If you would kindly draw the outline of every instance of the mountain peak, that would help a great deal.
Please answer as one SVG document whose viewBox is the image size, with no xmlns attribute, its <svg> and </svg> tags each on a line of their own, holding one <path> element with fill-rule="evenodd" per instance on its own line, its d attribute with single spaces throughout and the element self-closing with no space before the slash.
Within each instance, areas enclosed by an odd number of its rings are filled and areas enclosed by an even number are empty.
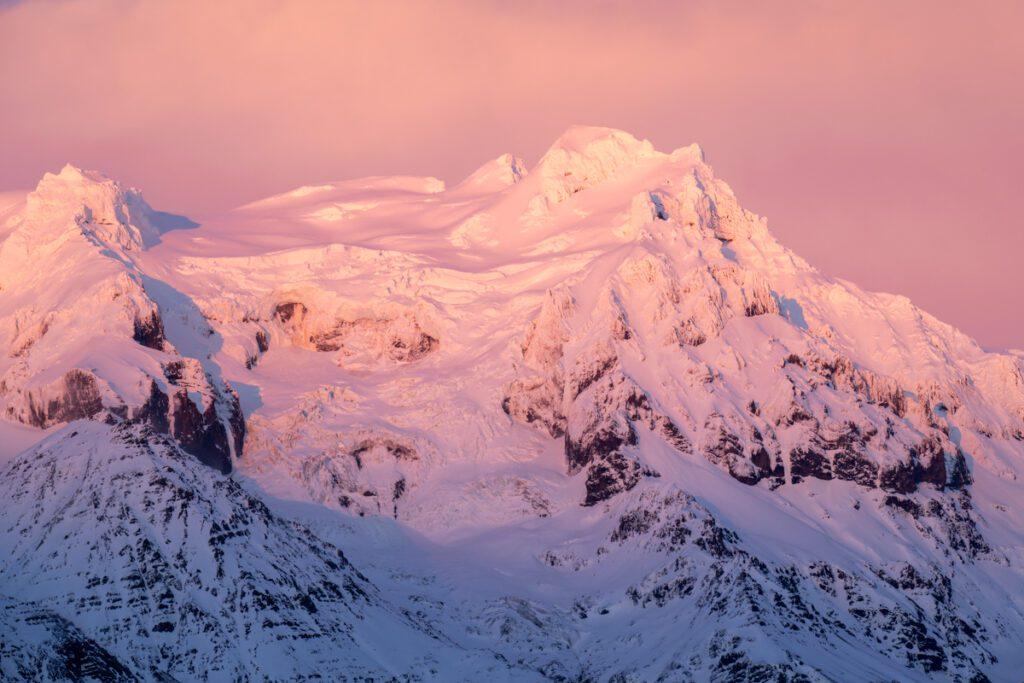
<svg viewBox="0 0 1024 683">
<path fill-rule="evenodd" d="M 86 170 L 67 162 L 57 173 L 46 172 L 43 176 L 32 193 L 37 199 L 50 200 L 60 200 L 80 196 L 86 193 L 93 193 L 106 192 L 110 194 L 122 192 L 120 184 L 97 171 Z"/>
<path fill-rule="evenodd" d="M 52 174 L 48 173 L 43 176 L 54 175 L 71 180 L 83 181 L 88 180 L 94 182 L 102 182 L 110 179 L 97 171 L 89 171 L 76 166 L 68 161 L 57 174 Z"/>
<path fill-rule="evenodd" d="M 609 127 L 582 125 L 572 125 L 561 134 L 552 145 L 549 151 L 560 149 L 583 152 L 597 145 L 615 144 L 640 150 L 654 151 L 653 145 L 649 141 L 638 139 L 630 133 L 622 130 Z"/>
<path fill-rule="evenodd" d="M 498 190 L 518 182 L 527 174 L 526 166 L 522 159 L 510 153 L 505 153 L 479 167 L 463 180 L 458 187 L 482 192 Z"/>
<path fill-rule="evenodd" d="M 563 201 L 575 193 L 603 182 L 639 165 L 649 159 L 668 156 L 655 150 L 651 142 L 647 140 L 640 140 L 626 132 L 610 128 L 587 126 L 573 126 L 564 132 L 547 151 L 539 162 L 536 170 L 540 176 L 544 196 L 551 202 L 556 203 Z"/>
<path fill-rule="evenodd" d="M 672 152 L 670 156 L 673 160 L 692 159 L 693 161 L 702 163 L 706 162 L 706 156 L 703 147 L 697 143 L 692 143 L 690 145 L 678 148 Z"/>
<path fill-rule="evenodd" d="M 46 173 L 27 198 L 25 220 L 20 230 L 31 244 L 49 243 L 72 228 L 105 247 L 129 251 L 143 249 L 157 241 L 159 231 L 149 221 L 154 212 L 137 190 L 129 188 L 97 171 L 84 170 L 68 162 L 58 173 Z"/>
</svg>

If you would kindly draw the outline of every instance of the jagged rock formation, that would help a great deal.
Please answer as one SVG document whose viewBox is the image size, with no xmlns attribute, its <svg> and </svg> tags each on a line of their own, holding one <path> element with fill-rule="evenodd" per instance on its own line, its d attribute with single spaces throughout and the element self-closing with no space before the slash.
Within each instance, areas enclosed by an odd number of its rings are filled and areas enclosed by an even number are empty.
<svg viewBox="0 0 1024 683">
<path fill-rule="evenodd" d="M 409 362 L 422 358 L 436 349 L 439 340 L 423 331 L 413 312 L 405 310 L 394 317 L 356 317 L 351 319 L 314 312 L 303 302 L 288 301 L 274 305 L 271 320 L 275 332 L 285 337 L 292 345 L 321 352 L 340 352 L 341 357 L 364 356 L 398 362 Z M 261 329 L 257 334 L 267 339 L 266 333 Z"/>
</svg>

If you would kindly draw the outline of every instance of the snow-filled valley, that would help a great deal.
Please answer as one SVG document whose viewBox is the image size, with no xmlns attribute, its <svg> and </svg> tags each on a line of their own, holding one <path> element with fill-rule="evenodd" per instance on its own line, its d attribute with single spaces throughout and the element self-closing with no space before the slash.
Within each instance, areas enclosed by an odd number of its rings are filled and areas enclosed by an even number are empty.
<svg viewBox="0 0 1024 683">
<path fill-rule="evenodd" d="M 197 222 L 152 209 L 137 190 L 69 165 L 24 197 L 0 204 L 0 679 L 80 680 L 715 681 L 1016 681 L 1024 661 L 1024 352 L 991 353 L 898 295 L 872 293 L 821 273 L 775 240 L 763 219 L 743 209 L 695 144 L 666 154 L 622 131 L 578 126 L 567 131 L 532 168 L 508 154 L 489 162 L 453 188 L 434 178 L 381 177 L 306 186 Z"/>
</svg>

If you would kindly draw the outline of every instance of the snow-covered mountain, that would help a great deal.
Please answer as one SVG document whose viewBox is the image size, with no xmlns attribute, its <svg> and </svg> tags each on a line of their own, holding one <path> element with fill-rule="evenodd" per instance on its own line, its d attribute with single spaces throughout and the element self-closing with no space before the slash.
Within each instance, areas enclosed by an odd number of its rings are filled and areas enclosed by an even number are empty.
<svg viewBox="0 0 1024 683">
<path fill-rule="evenodd" d="M 97 174 L 67 167 L 0 214 L 0 431 L 7 463 L 0 472 L 0 671 L 13 678 L 44 667 L 50 678 L 300 679 L 692 681 L 711 680 L 1012 680 L 1024 663 L 1024 520 L 1021 509 L 1024 448 L 1024 355 L 992 353 L 897 295 L 870 293 L 820 273 L 771 237 L 764 220 L 744 210 L 695 145 L 665 154 L 621 131 L 581 127 L 568 130 L 531 170 L 511 154 L 494 159 L 451 189 L 435 178 L 388 177 L 306 186 L 198 224 L 150 209 L 139 193 Z"/>
</svg>

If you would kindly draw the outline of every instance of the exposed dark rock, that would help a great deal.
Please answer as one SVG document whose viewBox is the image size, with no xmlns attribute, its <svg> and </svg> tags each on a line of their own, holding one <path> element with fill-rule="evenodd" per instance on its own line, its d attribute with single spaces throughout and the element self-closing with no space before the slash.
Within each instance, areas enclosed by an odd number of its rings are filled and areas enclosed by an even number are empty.
<svg viewBox="0 0 1024 683">
<path fill-rule="evenodd" d="M 766 474 L 771 471 L 771 462 L 769 454 L 763 445 L 757 445 L 752 452 L 751 456 L 751 460 L 758 469 Z"/>
<path fill-rule="evenodd" d="M 232 390 L 229 389 L 228 402 L 228 409 L 229 413 L 228 420 L 234 447 L 234 452 L 239 456 L 243 453 L 245 434 L 245 420 L 237 394 Z"/>
<path fill-rule="evenodd" d="M 133 339 L 141 345 L 158 350 L 163 350 L 165 342 L 165 336 L 162 320 L 158 312 L 154 311 L 148 316 L 142 319 L 136 317 L 134 321 L 134 328 Z"/>
<path fill-rule="evenodd" d="M 399 338 L 392 339 L 390 355 L 394 360 L 405 361 L 413 361 L 419 359 L 435 350 L 439 345 L 439 340 L 423 332 L 419 332 L 411 343 Z"/>
<path fill-rule="evenodd" d="M 406 490 L 406 481 L 404 477 L 395 481 L 392 492 L 393 510 L 393 515 L 397 520 L 398 512 L 398 501 L 404 494 Z"/>
<path fill-rule="evenodd" d="M 149 424 L 156 433 L 166 434 L 170 432 L 169 411 L 170 405 L 168 397 L 159 387 L 155 381 L 151 379 L 150 395 L 146 402 L 135 411 L 134 419 L 140 422 Z"/>
<path fill-rule="evenodd" d="M 658 520 L 658 516 L 654 511 L 644 508 L 638 508 L 622 515 L 618 521 L 618 525 L 611 535 L 609 541 L 620 543 L 634 536 L 646 533 L 651 529 L 654 523 Z"/>
<path fill-rule="evenodd" d="M 791 426 L 800 422 L 807 422 L 814 421 L 814 417 L 801 405 L 794 401 L 791 404 L 788 411 L 777 421 L 777 425 Z"/>
<path fill-rule="evenodd" d="M 949 472 L 948 483 L 948 487 L 958 489 L 972 484 L 972 478 L 965 459 L 963 452 L 958 449 L 953 457 L 953 464 Z"/>
<path fill-rule="evenodd" d="M 911 449 L 911 457 L 919 463 L 916 473 L 915 483 L 929 483 L 940 489 L 944 488 L 947 483 L 946 454 L 938 438 L 932 436 L 925 439 L 915 448 Z"/>
<path fill-rule="evenodd" d="M 338 329 L 328 332 L 323 332 L 310 335 L 308 340 L 313 346 L 316 351 L 321 352 L 334 352 L 342 349 L 342 344 L 339 338 Z"/>
<path fill-rule="evenodd" d="M 181 444 L 182 448 L 205 464 L 226 474 L 231 471 L 231 453 L 226 430 L 217 413 L 215 402 L 211 402 L 202 414 L 184 389 L 180 389 L 172 396 L 173 426 L 173 436 Z"/>
<path fill-rule="evenodd" d="M 790 471 L 792 483 L 799 483 L 804 477 L 812 477 L 824 480 L 831 480 L 833 476 L 831 465 L 827 456 L 809 447 L 800 446 L 790 451 Z"/>
<path fill-rule="evenodd" d="M 864 431 L 855 422 L 846 422 L 841 431 L 830 438 L 817 434 L 815 441 L 820 448 L 832 452 L 833 474 L 837 479 L 850 481 L 873 488 L 877 485 L 878 465 L 869 458 L 866 452 L 867 443 L 878 431 L 873 428 Z"/>
<path fill-rule="evenodd" d="M 577 440 L 572 439 L 568 434 L 565 438 L 565 452 L 570 474 L 578 472 L 596 459 L 616 452 L 624 446 L 637 444 L 637 435 L 631 423 L 627 421 L 622 421 L 594 431 L 587 431 Z"/>
<path fill-rule="evenodd" d="M 947 468 L 947 454 L 939 437 L 932 433 L 916 446 L 910 449 L 907 460 L 882 470 L 878 483 L 883 490 L 905 494 L 915 492 L 920 484 L 928 483 L 941 490 L 948 487 L 961 488 L 970 484 L 971 478 L 963 454 L 959 449 L 949 457 L 951 465 Z"/>
<path fill-rule="evenodd" d="M 883 501 L 885 505 L 900 509 L 916 518 L 921 515 L 921 508 L 919 504 L 910 498 L 905 498 L 900 496 L 888 495 Z"/>
<path fill-rule="evenodd" d="M 844 450 L 835 453 L 833 461 L 833 469 L 836 479 L 851 481 L 861 485 L 874 488 L 877 483 L 879 466 L 860 453 Z"/>
<path fill-rule="evenodd" d="M 286 302 L 275 305 L 274 316 L 282 323 L 289 323 L 294 317 L 301 321 L 305 316 L 308 310 L 306 306 L 299 302 Z"/>
<path fill-rule="evenodd" d="M 180 360 L 176 360 L 163 364 L 164 377 L 172 384 L 179 385 L 184 377 L 185 367 L 184 362 Z"/>
<path fill-rule="evenodd" d="M 856 367 L 851 360 L 843 356 L 838 356 L 828 361 L 817 357 L 810 357 L 807 367 L 825 380 L 828 386 L 836 390 L 851 392 L 868 402 L 883 406 L 902 418 L 906 412 L 906 401 L 902 387 L 893 379 Z"/>
<path fill-rule="evenodd" d="M 125 664 L 98 643 L 84 634 L 78 627 L 54 612 L 36 607 L 30 603 L 15 603 L 5 600 L 3 619 L 15 618 L 29 628 L 43 628 L 48 639 L 38 644 L 39 651 L 21 653 L 11 646 L 0 642 L 0 660 L 9 657 L 15 663 L 19 654 L 25 655 L 23 662 L 25 668 L 18 666 L 19 680 L 78 681 L 95 681 L 99 683 L 126 683 L 140 680 Z"/>
<path fill-rule="evenodd" d="M 711 680 L 717 683 L 810 683 L 811 679 L 805 675 L 795 671 L 793 667 L 787 664 L 774 664 L 751 661 L 746 653 L 739 650 L 732 650 L 719 656 L 713 667 Z"/>
<path fill-rule="evenodd" d="M 730 431 L 721 415 L 716 413 L 710 416 L 705 424 L 705 430 L 715 433 L 713 439 L 705 446 L 704 455 L 711 462 L 726 468 L 734 479 L 748 485 L 753 485 L 770 475 L 772 469 L 771 458 L 763 443 L 763 437 L 758 429 L 752 429 L 750 439 L 751 444 L 749 449 L 745 449 L 743 440 L 736 434 Z"/>
<path fill-rule="evenodd" d="M 586 419 L 585 424 L 573 424 L 565 433 L 565 451 L 569 474 L 574 474 L 588 468 L 586 484 L 587 493 L 584 505 L 593 505 L 616 494 L 634 487 L 645 473 L 639 463 L 622 453 L 623 448 L 638 444 L 638 436 L 634 422 L 647 422 L 652 429 L 653 412 L 645 394 L 620 372 L 610 372 L 615 363 L 610 364 L 605 360 L 583 371 L 577 371 L 569 381 L 570 387 L 586 387 L 576 393 L 575 402 L 579 405 L 588 405 L 587 409 L 580 411 L 574 406 L 570 411 L 570 419 Z"/>
<path fill-rule="evenodd" d="M 746 305 L 744 309 L 744 315 L 747 317 L 752 317 L 777 312 L 777 308 L 770 305 L 771 301 L 763 301 L 759 299 L 755 299 Z"/>
<path fill-rule="evenodd" d="M 39 404 L 33 394 L 28 393 L 29 424 L 44 429 L 54 424 L 80 419 L 92 418 L 103 410 L 103 405 L 95 377 L 91 373 L 77 369 L 71 369 L 60 379 L 61 385 L 58 391 L 58 395 Z"/>
<path fill-rule="evenodd" d="M 692 447 L 690 441 L 674 422 L 667 417 L 659 415 L 656 419 L 660 426 L 661 434 L 666 441 L 675 448 L 682 453 L 688 453 L 692 452 Z"/>
<path fill-rule="evenodd" d="M 911 493 L 917 489 L 917 473 L 915 464 L 911 462 L 901 462 L 892 466 L 882 469 L 879 478 L 879 486 L 884 490 L 904 494 Z"/>
<path fill-rule="evenodd" d="M 618 452 L 613 452 L 592 465 L 589 470 L 586 481 L 586 495 L 583 506 L 592 506 L 617 494 L 632 489 L 639 481 L 643 473 L 640 464 Z"/>
<path fill-rule="evenodd" d="M 269 339 L 266 333 L 262 330 L 258 330 L 255 335 L 258 349 L 260 353 L 266 353 L 270 347 Z"/>
<path fill-rule="evenodd" d="M 697 347 L 707 342 L 707 335 L 700 330 L 695 321 L 691 318 L 683 322 L 676 330 L 676 338 L 681 346 L 692 346 Z"/>
<path fill-rule="evenodd" d="M 414 461 L 419 459 L 419 455 L 413 447 L 398 442 L 393 439 L 384 437 L 365 439 L 356 444 L 351 451 L 351 455 L 356 459 L 358 465 L 361 467 L 362 463 L 361 459 L 362 455 L 377 447 L 382 447 L 392 456 L 397 460 Z"/>
</svg>

